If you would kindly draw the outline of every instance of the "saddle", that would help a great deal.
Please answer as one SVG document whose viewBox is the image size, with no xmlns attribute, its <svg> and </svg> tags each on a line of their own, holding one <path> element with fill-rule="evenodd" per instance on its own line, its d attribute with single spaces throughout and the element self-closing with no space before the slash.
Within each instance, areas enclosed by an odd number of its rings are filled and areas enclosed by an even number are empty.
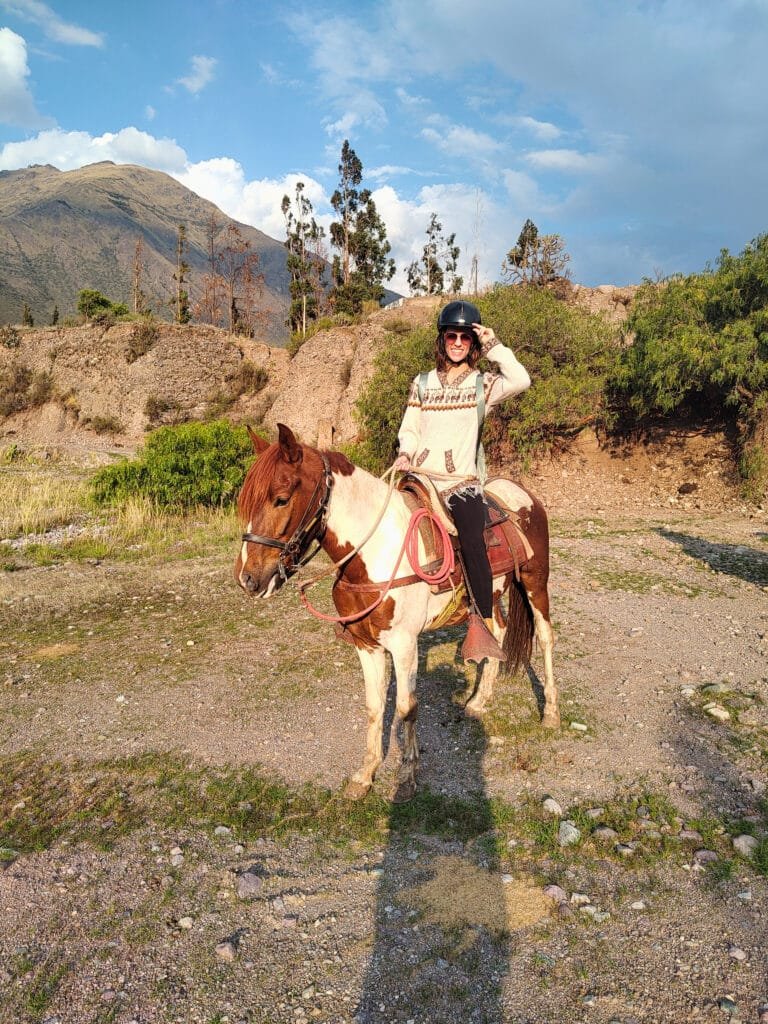
<svg viewBox="0 0 768 1024">
<path fill-rule="evenodd" d="M 513 573 L 519 582 L 521 569 L 533 556 L 533 551 L 521 528 L 517 513 L 504 504 L 485 487 L 485 543 L 493 577 L 498 577 Z M 411 510 L 424 507 L 443 523 L 449 533 L 454 549 L 458 549 L 458 538 L 455 526 L 440 498 L 439 494 L 430 480 L 408 473 L 401 478 L 397 486 Z M 433 563 L 438 564 L 442 558 L 441 541 L 429 518 L 420 523 L 420 534 L 428 562 L 423 568 L 429 570 Z M 463 582 L 460 561 L 457 557 L 456 567 L 450 578 L 435 588 L 437 594 L 459 587 Z"/>
</svg>

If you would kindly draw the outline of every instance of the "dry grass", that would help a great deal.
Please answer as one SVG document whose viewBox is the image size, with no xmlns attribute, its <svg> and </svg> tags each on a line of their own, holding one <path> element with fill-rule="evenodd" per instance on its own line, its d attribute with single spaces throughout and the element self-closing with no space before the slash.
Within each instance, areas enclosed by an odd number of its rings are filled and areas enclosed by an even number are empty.
<svg viewBox="0 0 768 1024">
<path fill-rule="evenodd" d="M 58 526 L 70 523 L 84 514 L 87 504 L 87 482 L 84 478 L 45 470 L 37 465 L 0 467 L 0 537 L 10 538 L 45 532 Z"/>
</svg>

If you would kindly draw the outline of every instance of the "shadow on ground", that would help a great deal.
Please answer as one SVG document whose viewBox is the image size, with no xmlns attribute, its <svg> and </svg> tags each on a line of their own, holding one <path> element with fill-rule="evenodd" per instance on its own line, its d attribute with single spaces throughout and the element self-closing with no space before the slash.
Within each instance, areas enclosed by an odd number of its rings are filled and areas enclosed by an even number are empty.
<svg viewBox="0 0 768 1024">
<path fill-rule="evenodd" d="M 744 545 L 711 542 L 698 537 L 661 528 L 656 531 L 663 538 L 676 544 L 689 556 L 705 564 L 715 571 L 736 577 L 746 582 L 768 587 L 768 552 Z"/>
</svg>

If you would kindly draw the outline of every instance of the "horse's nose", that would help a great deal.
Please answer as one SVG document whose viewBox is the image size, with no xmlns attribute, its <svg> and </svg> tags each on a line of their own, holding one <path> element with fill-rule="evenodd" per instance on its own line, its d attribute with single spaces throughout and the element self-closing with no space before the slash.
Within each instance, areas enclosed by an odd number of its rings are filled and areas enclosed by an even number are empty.
<svg viewBox="0 0 768 1024">
<path fill-rule="evenodd" d="M 242 585 L 249 595 L 253 596 L 257 592 L 258 584 L 256 579 L 249 571 L 242 571 L 240 575 L 240 580 Z"/>
</svg>

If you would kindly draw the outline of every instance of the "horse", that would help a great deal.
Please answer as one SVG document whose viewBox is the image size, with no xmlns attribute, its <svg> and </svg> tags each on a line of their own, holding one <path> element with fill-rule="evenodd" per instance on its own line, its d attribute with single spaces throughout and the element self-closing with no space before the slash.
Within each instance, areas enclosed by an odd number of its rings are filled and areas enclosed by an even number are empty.
<svg viewBox="0 0 768 1024">
<path fill-rule="evenodd" d="M 437 621 L 451 600 L 451 593 L 434 593 L 435 588 L 414 576 L 386 591 L 384 581 L 390 580 L 411 519 L 411 509 L 403 495 L 335 451 L 321 451 L 298 442 L 289 427 L 278 424 L 278 441 L 270 444 L 248 429 L 257 458 L 248 471 L 238 497 L 238 513 L 245 527 L 234 568 L 235 580 L 250 597 L 272 598 L 299 567 L 322 548 L 334 563 L 348 557 L 334 584 L 332 596 L 347 639 L 354 643 L 363 671 L 368 721 L 365 758 L 344 789 L 345 798 L 360 799 L 368 793 L 383 759 L 383 727 L 389 676 L 386 654 L 391 654 L 396 677 L 396 713 L 402 724 L 401 759 L 394 798 L 399 803 L 415 794 L 419 751 L 416 732 L 417 637 Z M 549 546 L 547 514 L 538 499 L 523 487 L 511 484 L 519 507 L 514 510 L 533 555 L 518 571 L 494 580 L 493 632 L 506 654 L 505 673 L 512 674 L 530 661 L 534 631 L 543 655 L 545 673 L 542 726 L 559 728 L 558 696 L 552 669 L 553 636 L 548 597 Z M 486 659 L 477 689 L 464 710 L 475 717 L 483 714 L 499 672 L 499 661 Z M 451 625 L 467 617 L 466 603 L 450 620 Z M 406 564 L 397 569 L 397 578 L 407 577 L 412 567 Z M 509 610 L 504 614 L 502 596 Z"/>
</svg>

